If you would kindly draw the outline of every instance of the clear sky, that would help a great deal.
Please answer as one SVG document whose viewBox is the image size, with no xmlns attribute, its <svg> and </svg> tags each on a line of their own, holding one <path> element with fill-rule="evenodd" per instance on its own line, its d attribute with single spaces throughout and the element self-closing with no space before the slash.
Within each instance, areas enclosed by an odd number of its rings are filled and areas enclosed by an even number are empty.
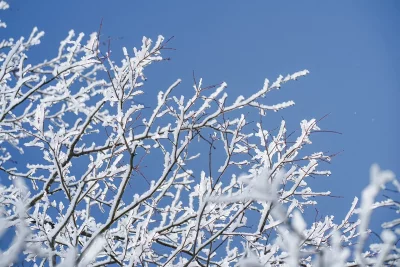
<svg viewBox="0 0 400 267">
<path fill-rule="evenodd" d="M 355 196 L 367 185 L 370 165 L 376 161 L 383 169 L 390 169 L 400 175 L 399 155 L 400 144 L 398 135 L 400 109 L 398 105 L 400 98 L 400 2 L 395 0 L 375 1 L 251 1 L 129 1 L 80 0 L 58 1 L 25 1 L 8 0 L 11 8 L 1 13 L 2 20 L 7 22 L 8 28 L 0 31 L 0 38 L 28 36 L 34 25 L 46 32 L 41 45 L 35 48 L 30 55 L 30 60 L 38 60 L 55 55 L 60 41 L 64 39 L 70 29 L 88 34 L 97 30 L 103 18 L 102 39 L 110 37 L 113 56 L 120 57 L 122 45 L 128 48 L 139 45 L 143 34 L 154 39 L 160 34 L 167 37 L 175 36 L 170 46 L 177 49 L 166 54 L 173 60 L 150 67 L 146 74 L 156 91 L 164 89 L 179 77 L 183 79 L 182 91 L 191 90 L 192 72 L 195 71 L 197 77 L 203 77 L 206 84 L 213 84 L 225 81 L 232 100 L 239 94 L 246 94 L 261 87 L 265 78 L 273 80 L 280 74 L 284 75 L 307 68 L 311 74 L 297 82 L 291 83 L 271 95 L 268 103 L 286 100 L 295 100 L 296 106 L 275 114 L 271 114 L 271 128 L 275 128 L 281 115 L 287 120 L 291 129 L 297 129 L 301 119 L 320 118 L 329 113 L 331 114 L 320 124 L 323 129 L 337 131 L 344 134 L 338 135 L 328 133 L 315 135 L 315 151 L 341 152 L 327 168 L 334 172 L 332 176 L 314 181 L 317 189 L 328 190 L 342 199 L 320 199 L 323 215 L 333 213 L 343 218 Z"/>
</svg>

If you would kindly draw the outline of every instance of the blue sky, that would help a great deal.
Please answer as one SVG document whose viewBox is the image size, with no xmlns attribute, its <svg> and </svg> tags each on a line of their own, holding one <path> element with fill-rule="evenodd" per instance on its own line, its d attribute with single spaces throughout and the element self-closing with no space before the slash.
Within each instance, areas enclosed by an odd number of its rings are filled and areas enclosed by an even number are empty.
<svg viewBox="0 0 400 267">
<path fill-rule="evenodd" d="M 265 78 L 273 80 L 280 74 L 286 74 L 305 69 L 310 70 L 310 75 L 271 94 L 268 103 L 294 99 L 296 106 L 279 113 L 266 115 L 271 117 L 271 128 L 275 128 L 281 115 L 285 118 L 292 129 L 297 129 L 301 119 L 320 118 L 331 113 L 320 125 L 324 129 L 338 131 L 343 135 L 321 134 L 315 137 L 314 149 L 335 152 L 344 151 L 327 167 L 333 172 L 332 176 L 314 181 L 316 187 L 322 190 L 330 190 L 335 195 L 344 197 L 337 199 L 320 199 L 322 215 L 333 213 L 343 218 L 355 196 L 367 185 L 370 165 L 376 161 L 383 169 L 390 169 L 399 174 L 398 152 L 400 145 L 398 134 L 400 109 L 398 105 L 400 85 L 400 39 L 396 25 L 400 25 L 400 2 L 394 0 L 381 2 L 375 1 L 251 1 L 251 5 L 240 1 L 90 1 L 86 0 L 54 1 L 23 1 L 9 0 L 10 9 L 2 12 L 1 17 L 8 25 L 7 29 L 0 31 L 1 38 L 27 36 L 34 25 L 46 32 L 41 45 L 35 48 L 30 55 L 31 60 L 39 60 L 55 55 L 60 41 L 64 39 L 70 29 L 88 34 L 97 30 L 103 18 L 103 39 L 110 37 L 113 56 L 120 57 L 122 45 L 130 48 L 139 45 L 143 35 L 153 38 L 160 34 L 174 38 L 170 46 L 177 49 L 165 54 L 173 60 L 151 67 L 147 72 L 150 84 L 157 91 L 164 89 L 178 78 L 184 79 L 180 91 L 191 90 L 192 72 L 195 71 L 197 77 L 203 77 L 206 85 L 227 81 L 231 99 L 240 94 L 246 94 L 261 87 Z M 389 212 L 382 212 L 382 217 L 389 216 Z"/>
</svg>

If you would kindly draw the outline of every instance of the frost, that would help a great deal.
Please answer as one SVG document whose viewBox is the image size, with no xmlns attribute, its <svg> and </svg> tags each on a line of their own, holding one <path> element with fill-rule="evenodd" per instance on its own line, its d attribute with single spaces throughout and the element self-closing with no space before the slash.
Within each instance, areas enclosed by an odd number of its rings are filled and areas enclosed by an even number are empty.
<svg viewBox="0 0 400 267">
<path fill-rule="evenodd" d="M 106 243 L 106 240 L 102 237 L 97 237 L 93 242 L 93 244 L 88 250 L 81 261 L 78 266 L 80 267 L 87 266 L 92 262 L 100 251 L 103 250 L 104 247 Z"/>
<path fill-rule="evenodd" d="M 375 203 L 382 189 L 390 187 L 392 193 L 398 193 L 400 187 L 392 172 L 380 170 L 375 164 L 371 169 L 371 184 L 363 191 L 360 206 L 356 197 L 344 219 L 312 214 L 313 220 L 306 220 L 320 197 L 330 197 L 331 191 L 315 191 L 310 180 L 331 174 L 320 168 L 321 163 L 330 161 L 332 156 L 319 152 L 302 151 L 303 147 L 312 145 L 312 133 L 320 130 L 317 119 L 304 120 L 294 129 L 285 121 L 273 126 L 268 120 L 271 111 L 277 112 L 294 105 L 293 99 L 267 105 L 269 92 L 308 74 L 307 70 L 279 77 L 271 84 L 268 79 L 261 81 L 262 88 L 242 88 L 241 95 L 231 96 L 226 83 L 205 87 L 203 79 L 194 80 L 193 90 L 183 90 L 183 95 L 176 94 L 180 79 L 162 89 L 148 87 L 145 74 L 150 65 L 161 60 L 163 50 L 168 48 L 168 42 L 161 35 L 154 41 L 144 36 L 138 48 L 122 48 L 122 61 L 115 62 L 110 51 L 101 46 L 105 36 L 98 31 L 88 36 L 71 30 L 50 55 L 55 55 L 38 63 L 31 62 L 32 46 L 40 44 L 43 32 L 34 27 L 28 38 L 10 38 L 0 41 L 0 206 L 0 236 L 10 230 L 16 238 L 0 254 L 0 266 L 9 266 L 23 260 L 34 266 L 188 266 L 364 266 L 399 265 L 399 251 L 395 246 L 400 234 L 397 216 L 382 224 L 381 243 L 374 243 L 366 250 L 371 214 L 375 209 L 390 208 L 399 213 L 399 204 L 391 197 Z M 0 10 L 9 5 L 0 0 Z"/>
</svg>

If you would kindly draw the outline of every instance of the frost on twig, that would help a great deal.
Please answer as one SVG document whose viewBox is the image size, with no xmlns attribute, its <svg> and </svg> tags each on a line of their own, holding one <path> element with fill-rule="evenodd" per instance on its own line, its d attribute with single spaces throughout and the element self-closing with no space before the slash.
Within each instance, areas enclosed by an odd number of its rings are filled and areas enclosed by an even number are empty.
<svg viewBox="0 0 400 267">
<path fill-rule="evenodd" d="M 357 237 L 364 244 L 370 210 L 362 208 L 361 221 L 353 219 L 357 203 L 356 198 L 341 224 L 334 223 L 333 216 L 327 216 L 311 223 L 304 221 L 302 214 L 307 206 L 317 205 L 316 197 L 329 196 L 330 192 L 315 192 L 308 183 L 310 177 L 326 176 L 331 172 L 319 169 L 321 162 L 329 162 L 333 156 L 318 152 L 303 156 L 302 148 L 312 144 L 312 133 L 320 130 L 317 119 L 301 120 L 295 135 L 288 134 L 288 126 L 283 120 L 276 130 L 265 122 L 270 111 L 277 111 L 295 105 L 291 100 L 273 104 L 268 103 L 268 93 L 308 74 L 307 70 L 279 77 L 273 82 L 265 81 L 262 88 L 234 98 L 228 97 L 228 85 L 224 82 L 214 86 L 204 86 L 203 81 L 194 79 L 194 90 L 182 96 L 176 95 L 176 88 L 183 85 L 180 79 L 158 92 L 146 86 L 145 70 L 150 64 L 164 60 L 160 53 L 168 47 L 168 41 L 159 35 L 155 41 L 143 36 L 140 48 L 122 49 L 122 62 L 113 61 L 110 52 L 101 51 L 99 32 L 86 37 L 71 30 L 50 58 L 37 64 L 30 63 L 29 56 L 40 43 L 44 33 L 35 28 L 29 37 L 0 41 L 0 167 L 1 177 L 0 194 L 1 230 L 17 227 L 16 242 L 1 255 L 7 255 L 7 265 L 17 261 L 22 254 L 24 261 L 47 266 L 100 266 L 116 264 L 122 266 L 233 266 L 325 266 L 349 264 L 385 264 L 398 263 L 398 251 L 393 249 L 393 232 L 388 232 L 399 223 L 395 220 L 387 222 L 382 237 L 385 243 L 361 254 L 361 244 L 356 250 L 365 260 L 353 259 L 342 245 L 351 246 Z M 18 178 L 24 180 L 29 188 L 29 194 L 10 182 Z M 376 206 L 395 205 L 395 202 L 376 203 L 363 195 L 362 202 Z M 379 182 L 371 187 L 366 195 L 376 195 Z M 28 154 L 16 162 L 16 155 Z M 5 8 L 5 1 L 0 1 L 0 7 Z"/>
</svg>

